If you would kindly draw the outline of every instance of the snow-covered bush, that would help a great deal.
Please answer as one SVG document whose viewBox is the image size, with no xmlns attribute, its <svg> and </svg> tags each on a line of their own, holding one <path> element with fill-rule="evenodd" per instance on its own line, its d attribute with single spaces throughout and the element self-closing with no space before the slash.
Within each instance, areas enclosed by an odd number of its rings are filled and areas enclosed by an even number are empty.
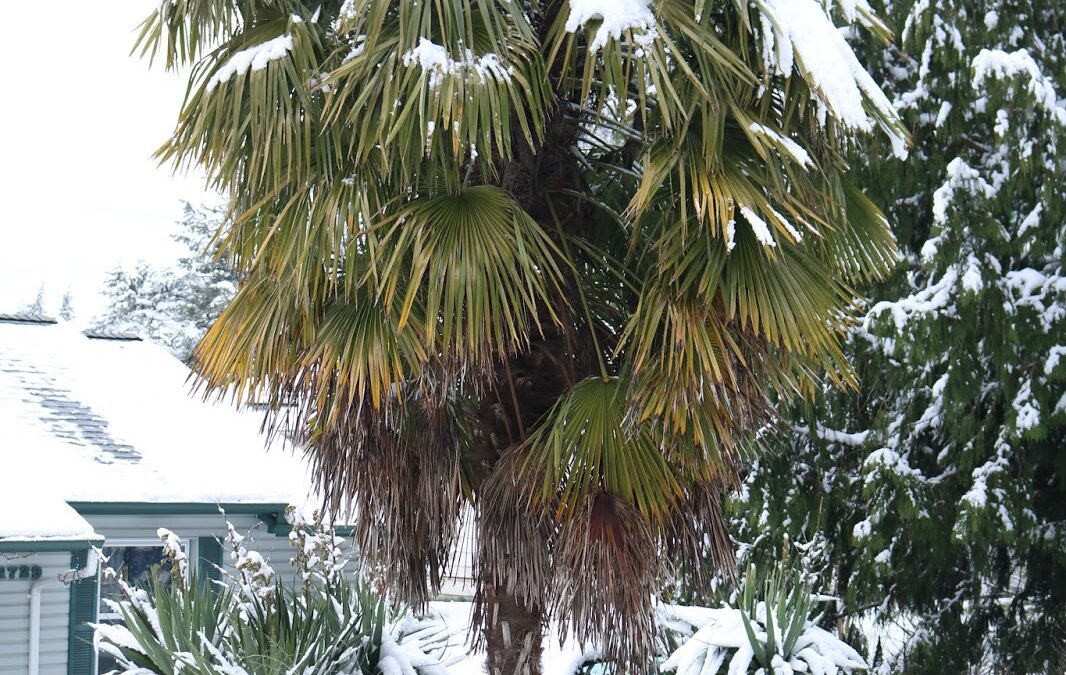
<svg viewBox="0 0 1066 675">
<path fill-rule="evenodd" d="M 132 587 L 120 582 L 125 598 L 114 606 L 123 618 L 123 625 L 94 625 L 99 649 L 113 655 L 120 667 L 114 675 L 266 675 L 298 673 L 302 675 L 442 675 L 447 672 L 442 660 L 449 636 L 444 626 L 432 619 L 420 619 L 393 608 L 387 600 L 359 582 L 348 580 L 333 572 L 344 567 L 335 533 L 318 521 L 310 524 L 295 518 L 293 542 L 298 546 L 293 562 L 302 584 L 294 588 L 281 583 L 262 556 L 244 546 L 246 540 L 230 526 L 228 542 L 235 557 L 235 570 L 220 582 L 189 578 L 182 563 L 188 561 L 180 539 L 172 531 L 160 530 L 165 559 L 173 571 L 170 587 L 157 583 L 146 589 Z"/>
<path fill-rule="evenodd" d="M 800 574 L 784 564 L 780 564 L 761 580 L 754 566 L 750 567 L 740 592 L 730 607 L 710 608 L 663 605 L 659 611 L 660 626 L 680 643 L 661 666 L 664 671 L 676 671 L 677 675 L 714 675 L 724 670 L 729 675 L 740 675 L 753 671 L 758 675 L 791 675 L 795 673 L 812 673 L 816 675 L 832 675 L 866 669 L 867 665 L 861 655 L 834 635 L 818 626 L 810 615 L 819 596 L 813 595 L 811 586 L 803 581 Z"/>
</svg>

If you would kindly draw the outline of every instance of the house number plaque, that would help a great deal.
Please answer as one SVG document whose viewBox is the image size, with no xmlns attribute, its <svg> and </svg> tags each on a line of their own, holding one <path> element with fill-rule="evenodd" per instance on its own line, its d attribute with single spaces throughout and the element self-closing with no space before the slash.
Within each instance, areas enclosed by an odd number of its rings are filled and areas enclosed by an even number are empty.
<svg viewBox="0 0 1066 675">
<path fill-rule="evenodd" d="M 43 572 L 41 565 L 0 565 L 0 580 L 36 580 L 41 578 Z"/>
</svg>

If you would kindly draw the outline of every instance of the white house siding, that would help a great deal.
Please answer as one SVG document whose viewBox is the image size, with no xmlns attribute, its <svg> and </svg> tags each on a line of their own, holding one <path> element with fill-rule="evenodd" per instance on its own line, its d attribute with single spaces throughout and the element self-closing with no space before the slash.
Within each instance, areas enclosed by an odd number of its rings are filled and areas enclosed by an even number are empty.
<svg viewBox="0 0 1066 675">
<path fill-rule="evenodd" d="M 66 675 L 67 661 L 69 598 L 67 587 L 58 582 L 58 576 L 70 568 L 71 556 L 69 552 L 30 554 L 0 553 L 0 566 L 38 565 L 42 567 L 41 580 L 53 580 L 42 589 L 41 602 L 40 675 Z M 29 592 L 33 581 L 0 579 L 0 673 L 18 675 L 28 672 L 28 656 L 30 613 Z"/>
<path fill-rule="evenodd" d="M 249 537 L 244 546 L 262 554 L 280 577 L 287 582 L 295 577 L 291 563 L 292 549 L 287 535 L 278 535 L 268 532 L 266 524 L 260 522 L 255 515 L 227 514 L 224 519 L 221 514 L 195 515 L 85 515 L 96 532 L 105 538 L 105 546 L 118 545 L 124 540 L 158 541 L 156 533 L 159 528 L 167 528 L 186 541 L 202 537 L 217 537 L 222 540 L 224 565 L 231 573 L 233 564 L 226 541 L 226 520 L 232 523 L 240 535 Z"/>
</svg>

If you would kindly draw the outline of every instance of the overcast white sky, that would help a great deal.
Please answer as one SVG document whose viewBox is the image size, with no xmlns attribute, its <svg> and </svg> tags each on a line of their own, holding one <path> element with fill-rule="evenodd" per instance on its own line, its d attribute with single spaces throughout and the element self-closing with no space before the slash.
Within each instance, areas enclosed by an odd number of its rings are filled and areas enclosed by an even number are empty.
<svg viewBox="0 0 1066 675">
<path fill-rule="evenodd" d="M 62 0 L 42 6 L 34 2 L 3 2 L 5 35 L 0 42 L 0 81 L 4 92 L 0 99 L 0 312 L 13 311 L 32 301 L 42 283 L 46 288 L 46 310 L 57 311 L 62 294 L 69 288 L 80 321 L 102 308 L 100 292 L 106 272 L 118 264 L 132 265 L 139 259 L 157 263 L 171 262 L 178 251 L 169 238 L 183 199 L 205 200 L 202 177 L 172 176 L 169 167 L 160 168 L 150 156 L 171 131 L 179 110 L 185 84 L 181 77 L 129 55 L 138 25 L 159 0 L 129 0 L 102 3 Z"/>
</svg>

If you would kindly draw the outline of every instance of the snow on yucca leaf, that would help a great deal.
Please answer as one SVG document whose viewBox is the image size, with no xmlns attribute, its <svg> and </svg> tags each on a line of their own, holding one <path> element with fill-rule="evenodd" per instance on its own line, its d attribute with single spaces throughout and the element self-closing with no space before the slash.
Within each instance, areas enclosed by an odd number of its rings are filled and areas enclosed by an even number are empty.
<svg viewBox="0 0 1066 675">
<path fill-rule="evenodd" d="M 168 587 L 154 580 L 147 590 L 120 584 L 126 599 L 114 604 L 123 618 L 123 625 L 94 624 L 98 649 L 113 656 L 120 667 L 116 675 L 373 675 L 447 675 L 442 660 L 451 632 L 433 617 L 418 619 L 390 608 L 386 600 L 358 582 L 344 580 L 336 571 L 345 567 L 335 533 L 318 519 L 308 522 L 289 514 L 295 526 L 302 531 L 292 539 L 299 547 L 292 561 L 303 584 L 296 588 L 285 587 L 271 571 L 261 555 L 244 547 L 245 539 L 230 526 L 229 544 L 233 549 L 236 571 L 218 584 L 181 575 Z M 167 559 L 175 570 L 187 559 L 179 537 L 168 530 L 160 529 Z"/>
<path fill-rule="evenodd" d="M 728 675 L 742 675 L 754 667 L 758 675 L 786 675 L 809 672 L 815 675 L 832 675 L 866 669 L 867 665 L 861 655 L 834 635 L 818 627 L 809 617 L 817 596 L 811 594 L 811 587 L 784 564 L 780 564 L 761 580 L 754 566 L 750 567 L 735 606 L 716 608 L 685 607 L 665 605 L 660 608 L 660 623 L 680 637 L 681 643 L 665 661 L 661 669 L 684 675 L 716 675 L 725 665 Z"/>
</svg>

